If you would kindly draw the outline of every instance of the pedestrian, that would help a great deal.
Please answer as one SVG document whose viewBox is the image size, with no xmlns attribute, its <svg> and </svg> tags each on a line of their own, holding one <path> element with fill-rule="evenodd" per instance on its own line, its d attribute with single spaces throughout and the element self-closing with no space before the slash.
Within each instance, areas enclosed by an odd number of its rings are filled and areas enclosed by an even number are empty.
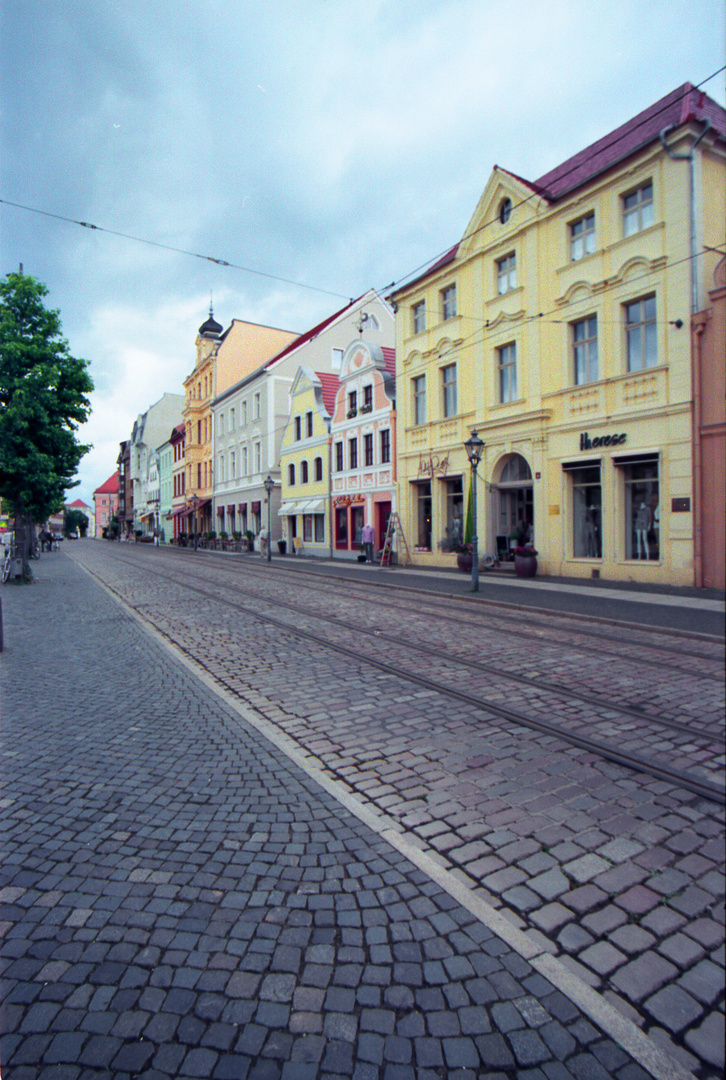
<svg viewBox="0 0 726 1080">
<path fill-rule="evenodd" d="M 269 543 L 269 531 L 264 527 L 260 532 L 259 537 L 259 541 L 260 553 L 262 557 L 266 557 L 267 551 L 267 547 Z"/>
<path fill-rule="evenodd" d="M 373 527 L 370 523 L 366 523 L 362 528 L 361 537 L 361 541 L 365 554 L 365 561 L 369 563 L 374 563 L 374 546 L 375 532 Z"/>
</svg>

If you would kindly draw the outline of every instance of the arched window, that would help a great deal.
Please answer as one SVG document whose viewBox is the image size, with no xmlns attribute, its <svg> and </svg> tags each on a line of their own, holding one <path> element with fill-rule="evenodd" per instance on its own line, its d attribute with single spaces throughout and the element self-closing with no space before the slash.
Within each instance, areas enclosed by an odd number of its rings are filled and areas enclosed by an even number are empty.
<svg viewBox="0 0 726 1080">
<path fill-rule="evenodd" d="M 301 483 L 306 485 L 309 481 L 309 476 L 308 463 L 305 459 L 301 463 Z"/>
<path fill-rule="evenodd" d="M 527 461 L 522 455 L 514 454 L 503 466 L 499 483 L 513 483 L 531 481 L 532 477 L 531 469 Z"/>
<path fill-rule="evenodd" d="M 290 486 L 295 486 L 295 466 L 293 462 L 288 465 L 288 482 Z"/>
<path fill-rule="evenodd" d="M 314 473 L 315 481 L 323 481 L 323 462 L 321 457 L 316 457 L 314 463 Z"/>
<path fill-rule="evenodd" d="M 502 224 L 506 224 L 510 219 L 512 211 L 512 201 L 508 198 L 504 198 L 500 204 L 499 209 L 499 219 Z"/>
</svg>

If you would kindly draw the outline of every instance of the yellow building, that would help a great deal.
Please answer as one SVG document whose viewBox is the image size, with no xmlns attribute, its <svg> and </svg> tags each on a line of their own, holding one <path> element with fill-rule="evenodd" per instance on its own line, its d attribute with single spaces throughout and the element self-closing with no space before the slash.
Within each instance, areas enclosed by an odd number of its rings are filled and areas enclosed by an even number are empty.
<svg viewBox="0 0 726 1080">
<path fill-rule="evenodd" d="M 221 325 L 215 321 L 210 307 L 209 317 L 199 329 L 196 341 L 196 361 L 193 371 L 184 382 L 185 402 L 183 417 L 186 429 L 185 440 L 185 494 L 189 509 L 185 517 L 188 531 L 205 532 L 212 529 L 213 463 L 213 424 L 212 401 L 240 379 L 256 370 L 271 356 L 295 339 L 297 334 L 235 319 L 224 334 Z"/>
<path fill-rule="evenodd" d="M 292 552 L 298 551 L 319 556 L 332 556 L 330 490 L 330 429 L 339 383 L 337 374 L 315 371 L 302 365 L 297 371 L 290 393 L 290 416 L 282 438 L 280 461 L 282 503 L 278 512 L 283 526 L 283 537 Z"/>
<path fill-rule="evenodd" d="M 690 315 L 706 306 L 713 270 L 724 242 L 724 110 L 688 83 L 532 184 L 496 166 L 461 242 L 420 277 L 391 294 L 397 308 L 399 501 L 404 528 L 418 563 L 453 566 L 469 481 L 469 467 L 463 444 L 474 428 L 487 446 L 478 473 L 478 551 L 508 558 L 517 536 L 527 535 L 538 551 L 541 573 L 687 585 L 694 584 L 694 534 Z"/>
</svg>

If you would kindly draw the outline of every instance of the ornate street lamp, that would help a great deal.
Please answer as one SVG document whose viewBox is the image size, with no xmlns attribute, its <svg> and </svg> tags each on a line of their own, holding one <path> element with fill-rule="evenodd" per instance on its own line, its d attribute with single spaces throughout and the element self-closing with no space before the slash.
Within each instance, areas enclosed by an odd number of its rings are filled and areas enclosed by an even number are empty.
<svg viewBox="0 0 726 1080">
<path fill-rule="evenodd" d="M 469 439 L 464 444 L 471 467 L 472 473 L 472 515 L 473 519 L 472 554 L 472 591 L 476 592 L 479 588 L 478 544 L 477 523 L 477 469 L 483 455 L 485 444 L 474 429 Z"/>
<path fill-rule="evenodd" d="M 264 483 L 264 487 L 267 494 L 268 516 L 267 560 L 269 564 L 271 561 L 271 498 L 272 492 L 275 486 L 275 482 L 269 474 Z"/>
</svg>

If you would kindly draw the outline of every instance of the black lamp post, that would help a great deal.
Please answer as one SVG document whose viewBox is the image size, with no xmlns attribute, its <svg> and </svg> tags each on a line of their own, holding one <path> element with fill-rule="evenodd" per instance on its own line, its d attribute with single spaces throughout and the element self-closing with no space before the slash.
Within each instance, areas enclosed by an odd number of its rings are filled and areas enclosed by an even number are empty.
<svg viewBox="0 0 726 1080">
<path fill-rule="evenodd" d="M 264 483 L 264 487 L 267 494 L 268 514 L 267 562 L 271 562 L 271 498 L 272 492 L 275 486 L 275 482 L 269 474 Z"/>
<path fill-rule="evenodd" d="M 478 545 L 477 522 L 477 469 L 483 455 L 485 444 L 474 429 L 469 439 L 464 444 L 471 467 L 472 473 L 472 514 L 473 522 L 472 551 L 472 591 L 477 592 L 479 587 Z"/>
</svg>

